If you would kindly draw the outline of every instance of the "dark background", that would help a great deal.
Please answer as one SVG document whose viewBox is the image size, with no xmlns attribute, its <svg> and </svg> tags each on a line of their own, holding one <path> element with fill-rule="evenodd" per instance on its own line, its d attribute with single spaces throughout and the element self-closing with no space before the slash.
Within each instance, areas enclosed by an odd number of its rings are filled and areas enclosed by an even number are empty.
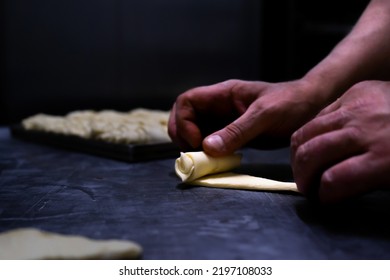
<svg viewBox="0 0 390 280">
<path fill-rule="evenodd" d="M 252 80 L 280 81 L 298 78 L 323 58 L 351 28 L 368 2 L 367 0 L 327 1 L 207 0 L 126 1 L 122 0 L 2 0 L 1 5 L 1 69 L 0 124 L 9 124 L 35 113 L 63 114 L 77 109 L 107 109 L 128 110 L 140 106 L 168 110 L 178 94 L 191 87 L 213 83 L 232 78 Z"/>
</svg>

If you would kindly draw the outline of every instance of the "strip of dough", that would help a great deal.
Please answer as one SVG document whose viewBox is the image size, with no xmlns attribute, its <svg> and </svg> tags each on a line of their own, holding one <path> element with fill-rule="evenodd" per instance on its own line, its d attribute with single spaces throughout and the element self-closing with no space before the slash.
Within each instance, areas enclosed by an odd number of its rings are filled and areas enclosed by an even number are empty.
<svg viewBox="0 0 390 280">
<path fill-rule="evenodd" d="M 258 177 L 242 174 L 226 172 L 227 173 L 223 173 L 215 174 L 203 177 L 195 180 L 189 183 L 194 185 L 198 185 L 210 187 L 224 188 L 239 189 L 256 190 L 265 191 L 289 191 L 298 192 L 297 187 L 295 183 L 288 182 L 284 182 Z"/>
<path fill-rule="evenodd" d="M 131 241 L 117 240 L 95 240 L 80 236 L 69 235 L 65 235 L 43 231 L 31 228 L 20 228 L 22 229 L 11 230 L 0 234 L 0 259 L 7 260 L 22 260 L 45 259 L 135 259 L 139 258 L 142 252 L 142 248 L 137 244 Z"/>
<path fill-rule="evenodd" d="M 224 157 L 212 157 L 208 155 L 203 152 L 189 152 L 187 153 L 181 153 L 181 156 L 176 160 L 175 165 L 175 170 L 176 174 L 180 177 L 183 182 L 189 182 L 209 174 L 219 173 L 222 172 L 227 171 L 239 166 L 241 161 L 241 155 L 237 154 L 232 155 Z"/>
<path fill-rule="evenodd" d="M 296 184 L 292 182 L 283 182 L 264 178 L 241 174 L 226 172 L 240 165 L 241 161 L 241 155 L 234 154 L 229 156 L 216 158 L 208 156 L 203 152 L 190 152 L 188 153 L 181 153 L 181 156 L 175 161 L 175 170 L 177 175 L 181 178 L 183 182 L 189 183 L 195 185 L 199 185 L 209 187 L 228 188 L 254 190 L 269 191 L 289 191 L 298 192 Z"/>
</svg>

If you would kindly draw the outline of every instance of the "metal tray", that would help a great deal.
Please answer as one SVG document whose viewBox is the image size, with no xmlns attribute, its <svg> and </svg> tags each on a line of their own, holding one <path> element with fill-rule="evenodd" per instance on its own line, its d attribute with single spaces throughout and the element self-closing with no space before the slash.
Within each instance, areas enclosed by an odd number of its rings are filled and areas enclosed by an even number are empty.
<svg viewBox="0 0 390 280">
<path fill-rule="evenodd" d="M 20 124 L 10 126 L 10 129 L 12 136 L 21 139 L 37 143 L 76 151 L 129 162 L 133 162 L 151 160 L 177 157 L 179 153 L 178 147 L 172 143 L 144 144 L 140 145 L 120 144 L 112 143 L 96 140 L 85 139 L 80 137 L 32 130 L 27 130 Z"/>
</svg>

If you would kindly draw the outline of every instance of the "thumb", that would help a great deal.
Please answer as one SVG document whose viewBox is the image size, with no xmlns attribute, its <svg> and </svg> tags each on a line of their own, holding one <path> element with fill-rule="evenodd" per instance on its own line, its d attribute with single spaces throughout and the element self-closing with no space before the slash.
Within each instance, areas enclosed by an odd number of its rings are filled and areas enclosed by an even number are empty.
<svg viewBox="0 0 390 280">
<path fill-rule="evenodd" d="M 258 117 L 257 119 L 255 112 L 248 112 L 248 111 L 239 118 L 222 129 L 206 137 L 203 141 L 203 148 L 206 153 L 212 156 L 222 156 L 231 154 L 238 149 L 242 147 L 257 136 L 261 131 L 260 122 Z"/>
</svg>

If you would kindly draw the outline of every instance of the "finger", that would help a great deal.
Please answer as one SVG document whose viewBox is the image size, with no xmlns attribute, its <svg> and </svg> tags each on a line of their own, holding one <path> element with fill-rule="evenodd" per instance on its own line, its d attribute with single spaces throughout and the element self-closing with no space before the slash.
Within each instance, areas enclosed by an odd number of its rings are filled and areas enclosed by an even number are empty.
<svg viewBox="0 0 390 280">
<path fill-rule="evenodd" d="M 292 162 L 292 167 L 296 183 L 300 192 L 307 195 L 313 192 L 313 188 L 319 187 L 318 186 L 320 179 L 322 173 L 331 166 L 347 158 L 363 152 L 363 148 L 359 140 L 359 136 L 355 129 L 351 128 L 348 128 L 329 132 L 311 139 L 299 147 Z"/>
<path fill-rule="evenodd" d="M 231 93 L 233 92 L 233 88 L 237 87 L 237 84 L 241 84 L 245 85 L 250 82 L 230 80 L 227 81 L 207 86 L 203 86 L 191 89 L 179 96 L 177 100 L 178 110 L 180 111 L 182 107 L 188 107 L 195 108 L 197 112 L 204 113 L 211 113 L 216 112 L 229 113 L 231 110 L 232 101 L 231 98 Z"/>
<path fill-rule="evenodd" d="M 303 126 L 294 133 L 291 138 L 292 159 L 293 161 L 297 150 L 300 146 L 317 136 L 336 130 L 341 129 L 351 118 L 349 114 L 344 110 L 339 110 L 335 111 L 328 114 L 317 117 Z"/>
<path fill-rule="evenodd" d="M 197 124 L 196 119 L 196 113 L 191 105 L 182 104 L 182 106 L 177 108 L 175 121 L 176 123 L 176 133 L 178 142 L 184 146 L 193 148 L 193 149 L 197 148 L 201 145 L 202 137 L 200 129 Z"/>
<path fill-rule="evenodd" d="M 382 170 L 375 165 L 377 164 L 372 164 L 373 160 L 367 153 L 353 157 L 349 158 L 343 161 L 329 169 L 322 175 L 319 191 L 319 197 L 321 202 L 326 203 L 333 203 L 338 202 L 350 197 L 365 193 L 369 191 L 380 187 L 380 183 L 377 178 L 383 178 Z"/>
<path fill-rule="evenodd" d="M 173 121 L 175 128 L 171 130 L 175 133 L 175 138 L 178 143 L 184 148 L 190 148 L 194 149 L 200 147 L 202 139 L 202 135 L 199 127 L 197 123 L 197 112 L 207 110 L 208 102 L 210 99 L 208 95 L 204 94 L 204 91 L 208 92 L 210 88 L 213 88 L 213 85 L 208 87 L 201 87 L 194 89 L 188 91 L 178 97 L 175 104 L 175 110 L 174 121 Z"/>
<path fill-rule="evenodd" d="M 176 118 L 177 118 L 176 114 L 176 103 L 175 103 L 172 108 L 169 118 L 168 123 L 168 133 L 173 142 L 178 145 L 181 150 L 187 150 L 191 148 L 191 147 L 187 141 L 180 136 L 181 135 L 177 133 L 177 129 Z"/>
<path fill-rule="evenodd" d="M 174 103 L 171 110 L 168 121 L 168 134 L 174 143 L 175 142 L 177 141 L 177 137 L 176 120 L 176 103 Z"/>
<path fill-rule="evenodd" d="M 243 146 L 262 132 L 264 126 L 262 123 L 263 117 L 260 110 L 249 108 L 246 112 L 233 122 L 228 125 L 222 129 L 216 132 L 205 138 L 203 142 L 203 148 L 205 152 L 213 156 L 221 156 L 226 155 L 232 153 Z"/>
<path fill-rule="evenodd" d="M 213 113 L 223 115 L 229 114 L 232 110 L 231 105 L 231 101 L 229 95 L 235 83 L 234 81 L 226 81 L 215 85 L 199 87 L 189 90 L 178 97 L 175 104 L 175 118 L 171 123 L 171 132 L 176 141 L 183 147 L 189 147 L 193 149 L 199 148 L 201 146 L 202 138 L 202 133 L 199 122 L 202 114 L 213 115 Z"/>
</svg>

